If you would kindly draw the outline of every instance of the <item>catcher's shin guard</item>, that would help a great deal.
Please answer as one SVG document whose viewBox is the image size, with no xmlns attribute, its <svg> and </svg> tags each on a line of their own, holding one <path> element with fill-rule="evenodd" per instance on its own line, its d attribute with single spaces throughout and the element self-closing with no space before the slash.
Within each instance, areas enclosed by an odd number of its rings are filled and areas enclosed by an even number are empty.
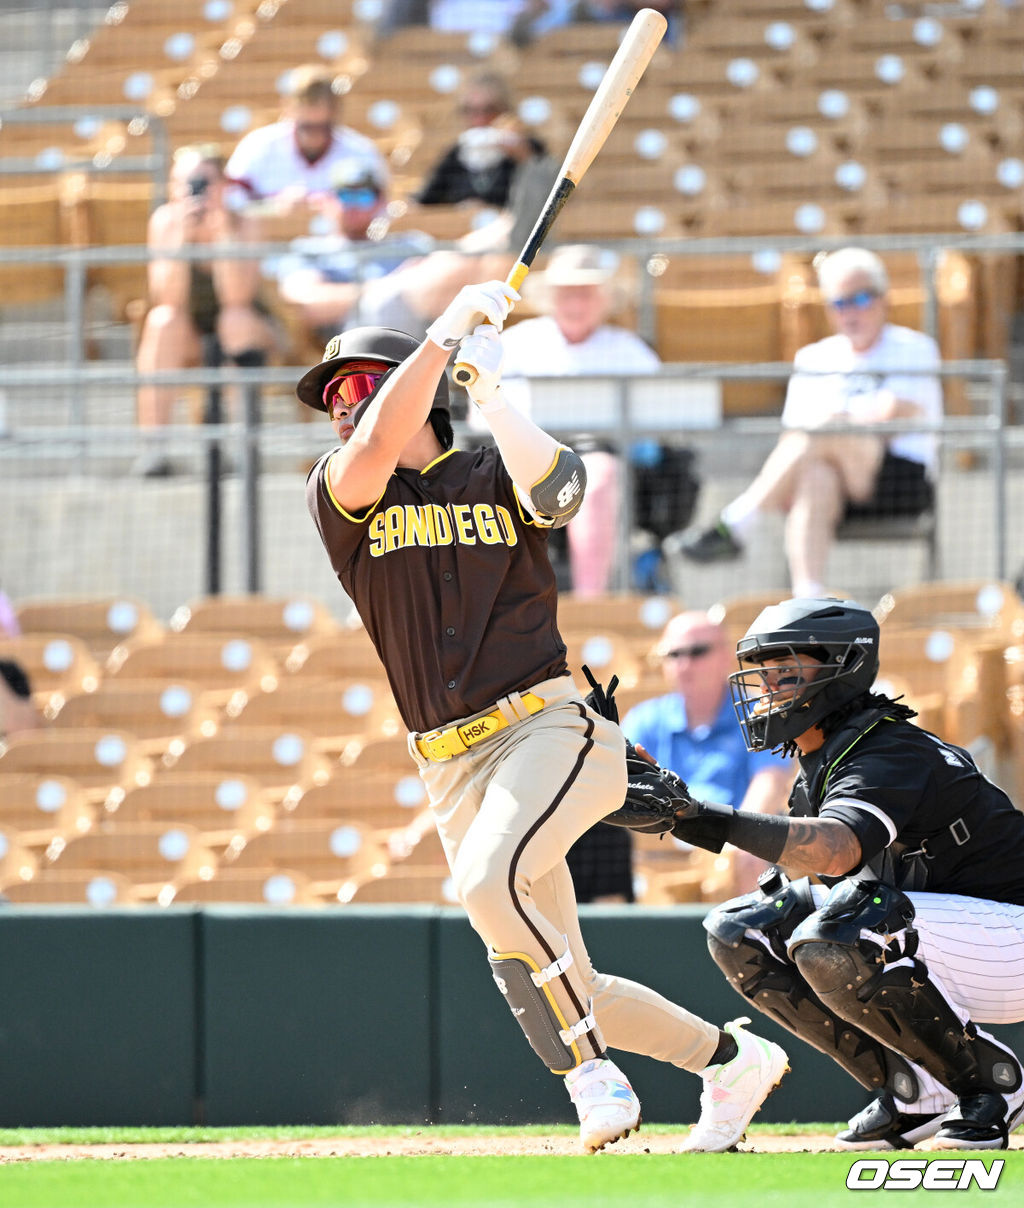
<svg viewBox="0 0 1024 1208">
<path fill-rule="evenodd" d="M 1023 1085 L 1020 1065 L 1009 1051 L 977 1033 L 973 1023 L 961 1021 L 922 961 L 917 958 L 918 934 L 912 926 L 915 914 L 911 901 L 899 890 L 872 882 L 845 881 L 836 886 L 820 910 L 801 924 L 790 938 L 789 949 L 796 966 L 823 1004 L 848 1021 L 854 1022 L 870 1036 L 920 1066 L 959 1097 L 983 1090 L 1012 1093 Z M 897 1090 L 898 1098 L 910 1098 Z"/>
<path fill-rule="evenodd" d="M 762 880 L 762 890 L 774 889 L 775 893 L 756 891 L 716 907 L 705 919 L 710 954 L 734 987 L 751 1005 L 833 1060 L 865 1088 L 874 1091 L 886 1089 L 907 1101 L 917 1096 L 917 1081 L 907 1063 L 870 1035 L 841 1018 L 818 998 L 786 955 L 786 941 L 799 924 L 815 912 L 807 879 L 788 883 L 778 874 Z"/>
<path fill-rule="evenodd" d="M 490 953 L 488 958 L 494 980 L 535 1051 L 553 1073 L 564 1074 L 594 1056 L 603 1056 L 603 1049 L 598 1046 L 593 1053 L 581 1054 L 577 1041 L 597 1027 L 592 1012 L 572 1026 L 566 1021 L 549 987 L 549 982 L 563 973 L 572 963 L 572 956 L 568 949 L 560 959 L 543 969 L 530 956 L 520 953 Z"/>
</svg>

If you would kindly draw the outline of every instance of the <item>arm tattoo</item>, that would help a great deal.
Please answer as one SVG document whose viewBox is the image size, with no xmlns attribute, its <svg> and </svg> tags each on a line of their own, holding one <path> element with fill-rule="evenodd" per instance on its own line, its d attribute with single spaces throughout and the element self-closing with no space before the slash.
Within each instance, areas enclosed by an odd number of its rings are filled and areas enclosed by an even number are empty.
<svg viewBox="0 0 1024 1208">
<path fill-rule="evenodd" d="M 828 875 L 844 875 L 857 867 L 861 859 L 861 851 L 859 841 L 851 829 L 838 820 L 791 818 L 785 843 L 778 862 L 788 871 L 800 874 L 821 873 Z"/>
</svg>

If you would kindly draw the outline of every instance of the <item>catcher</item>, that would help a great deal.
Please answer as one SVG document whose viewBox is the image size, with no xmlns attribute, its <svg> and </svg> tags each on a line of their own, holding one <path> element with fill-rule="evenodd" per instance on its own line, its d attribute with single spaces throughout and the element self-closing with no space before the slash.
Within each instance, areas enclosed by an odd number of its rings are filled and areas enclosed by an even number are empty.
<svg viewBox="0 0 1024 1208">
<path fill-rule="evenodd" d="M 762 875 L 758 890 L 715 907 L 705 921 L 711 955 L 744 999 L 834 1060 L 875 1097 L 836 1139 L 850 1149 L 907 1149 L 930 1137 L 935 1149 L 1007 1148 L 1009 1135 L 1024 1116 L 1024 1079 L 1017 1055 L 976 1025 L 1024 1021 L 1024 814 L 978 770 L 968 752 L 910 724 L 913 710 L 871 690 L 879 667 L 879 626 L 870 612 L 845 599 L 791 599 L 763 610 L 738 644 L 739 670 L 729 677 L 737 716 L 749 750 L 778 749 L 800 760 L 788 817 L 749 814 L 692 799 L 683 783 L 627 746 L 630 772 L 626 803 L 609 820 L 717 851 L 727 842 L 777 865 Z"/>
<path fill-rule="evenodd" d="M 556 581 L 547 554 L 548 534 L 575 514 L 586 486 L 581 460 L 502 399 L 500 329 L 518 295 L 502 281 L 462 289 L 420 342 L 398 331 L 361 327 L 336 336 L 296 389 L 301 401 L 328 414 L 340 444 L 320 458 L 307 479 L 307 502 L 333 567 L 377 648 L 409 735 L 409 753 L 420 769 L 459 899 L 485 945 L 494 980 L 540 1059 L 563 1078 L 579 1116 L 582 1148 L 594 1153 L 640 1125 L 640 1103 L 626 1077 L 606 1054 L 609 1047 L 642 1053 L 697 1073 L 705 1080 L 701 1119 L 689 1136 L 689 1149 L 729 1150 L 788 1066 L 785 1052 L 731 1022 L 721 1030 L 643 986 L 593 970 L 583 941 L 565 852 L 576 839 L 620 803 L 626 788 L 625 742 L 600 692 L 587 704 L 567 670 L 566 649 L 556 627 Z M 454 348 L 479 374 L 470 392 L 496 442 L 471 453 L 454 449 L 445 368 Z"/>
</svg>

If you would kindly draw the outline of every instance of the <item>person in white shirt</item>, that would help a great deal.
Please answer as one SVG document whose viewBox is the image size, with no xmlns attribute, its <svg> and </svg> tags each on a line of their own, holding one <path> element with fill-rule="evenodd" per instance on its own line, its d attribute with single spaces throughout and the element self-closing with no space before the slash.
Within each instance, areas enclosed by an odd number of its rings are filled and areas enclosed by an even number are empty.
<svg viewBox="0 0 1024 1208">
<path fill-rule="evenodd" d="M 703 563 L 739 558 L 765 510 L 785 512 L 785 545 L 794 598 L 815 598 L 823 595 L 827 557 L 838 524 L 848 516 L 917 515 L 933 506 L 937 456 L 937 438 L 926 429 L 941 424 L 943 412 L 941 383 L 927 372 L 940 366 L 938 344 L 928 335 L 887 322 L 888 275 L 882 260 L 865 248 L 843 248 L 823 258 L 817 268 L 819 284 L 835 334 L 798 350 L 781 419 L 784 432 L 752 483 L 723 509 L 716 524 L 681 535 L 676 548 L 690 560 Z M 857 426 L 909 420 L 921 420 L 924 431 L 886 436 L 874 432 L 857 432 Z"/>
<path fill-rule="evenodd" d="M 536 304 L 543 313 L 515 324 L 502 333 L 505 380 L 538 376 L 658 373 L 660 357 L 634 332 L 608 322 L 616 301 L 615 284 L 619 263 L 614 252 L 587 245 L 565 245 L 552 252 L 546 270 L 534 277 Z M 609 590 L 616 549 L 615 539 L 621 491 L 618 456 L 609 450 L 593 443 L 588 451 L 577 441 L 587 472 L 588 487 L 582 507 L 566 530 L 572 589 L 579 595 L 597 595 Z M 519 391 L 509 395 L 518 399 Z"/>
<path fill-rule="evenodd" d="M 321 65 L 303 65 L 290 72 L 282 120 L 250 131 L 238 143 L 228 161 L 225 173 L 240 189 L 239 203 L 272 199 L 283 209 L 332 191 L 332 173 L 345 161 L 362 160 L 379 179 L 388 180 L 387 162 L 373 140 L 339 123 L 339 98 L 333 88 L 333 74 Z"/>
</svg>

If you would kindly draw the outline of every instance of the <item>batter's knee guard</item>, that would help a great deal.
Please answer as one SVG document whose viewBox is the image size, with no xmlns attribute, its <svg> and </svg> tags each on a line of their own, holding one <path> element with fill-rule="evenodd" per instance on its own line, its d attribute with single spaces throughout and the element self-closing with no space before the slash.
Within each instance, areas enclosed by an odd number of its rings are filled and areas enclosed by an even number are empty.
<svg viewBox="0 0 1024 1208">
<path fill-rule="evenodd" d="M 888 1089 L 905 1101 L 916 1098 L 918 1084 L 908 1064 L 868 1034 L 846 1022 L 820 1000 L 787 955 L 787 942 L 795 930 L 816 911 L 808 880 L 789 882 L 775 870 L 761 879 L 761 889 L 716 907 L 705 919 L 710 954 L 737 991 L 757 1009 L 836 1062 L 864 1087 L 873 1091 Z"/>
<path fill-rule="evenodd" d="M 790 938 L 789 951 L 800 973 L 821 1000 L 839 1016 L 924 1069 L 958 1096 L 985 1090 L 1012 1093 L 1023 1085 L 1020 1065 L 1008 1050 L 979 1035 L 972 1022 L 962 1022 L 923 963 L 917 956 L 918 940 L 913 903 L 899 890 L 873 882 L 844 881 L 835 887 L 820 910 L 799 925 Z"/>
<path fill-rule="evenodd" d="M 494 980 L 534 1050 L 553 1073 L 564 1074 L 592 1057 L 604 1055 L 602 1046 L 593 1042 L 594 1053 L 581 1054 L 578 1042 L 596 1028 L 596 1019 L 591 1011 L 572 1026 L 567 1022 L 550 988 L 550 981 L 562 975 L 574 960 L 568 948 L 563 956 L 545 968 L 541 968 L 530 956 L 520 953 L 490 953 L 488 958 Z"/>
</svg>

